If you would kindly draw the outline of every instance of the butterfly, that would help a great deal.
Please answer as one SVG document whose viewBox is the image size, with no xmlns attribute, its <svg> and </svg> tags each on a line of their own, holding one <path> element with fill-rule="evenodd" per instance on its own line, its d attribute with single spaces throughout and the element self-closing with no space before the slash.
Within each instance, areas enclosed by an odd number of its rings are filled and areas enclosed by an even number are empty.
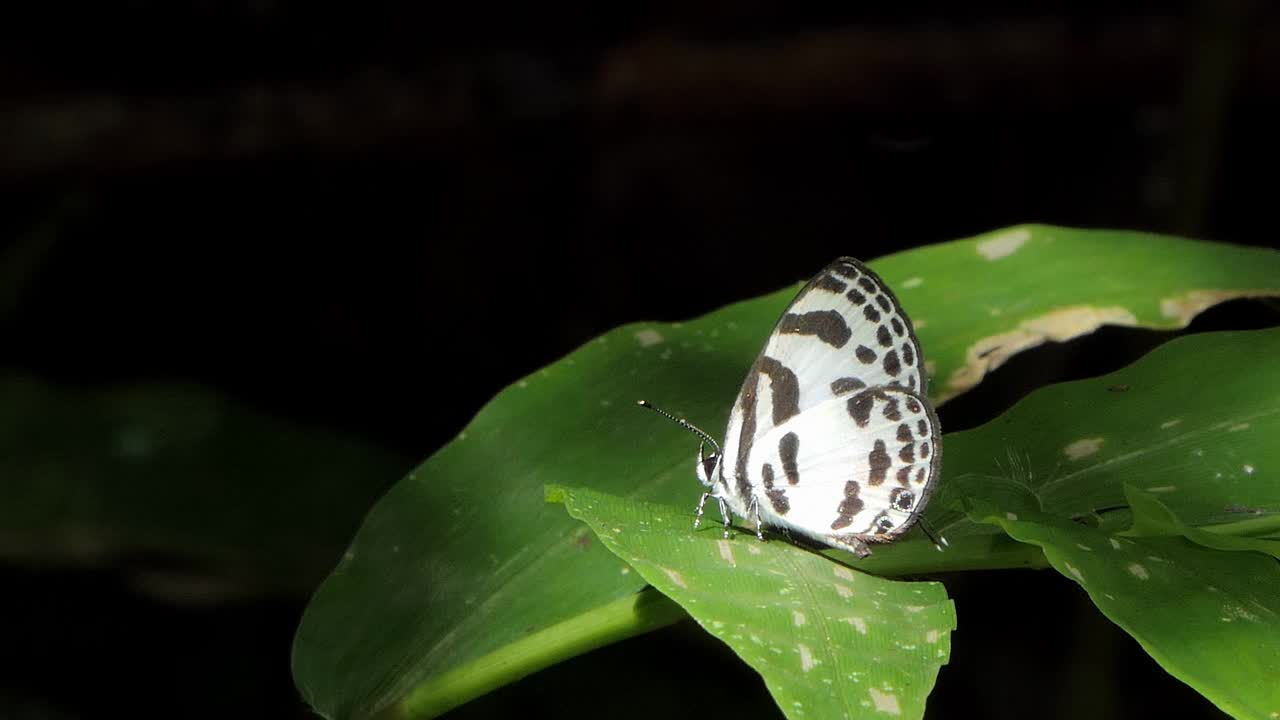
<svg viewBox="0 0 1280 720">
<path fill-rule="evenodd" d="M 708 498 L 716 500 L 728 538 L 732 512 L 753 524 L 760 539 L 765 527 L 774 527 L 865 558 L 871 554 L 870 544 L 890 542 L 907 532 L 920 519 L 939 476 L 942 449 L 939 420 L 927 396 L 927 380 L 920 345 L 911 322 L 888 285 L 856 258 L 842 257 L 830 263 L 801 289 L 778 321 L 746 377 L 731 410 L 723 446 L 695 426 L 644 401 L 639 404 L 660 413 L 702 437 L 694 471 L 705 490 L 697 504 L 694 527 L 698 527 Z"/>
</svg>

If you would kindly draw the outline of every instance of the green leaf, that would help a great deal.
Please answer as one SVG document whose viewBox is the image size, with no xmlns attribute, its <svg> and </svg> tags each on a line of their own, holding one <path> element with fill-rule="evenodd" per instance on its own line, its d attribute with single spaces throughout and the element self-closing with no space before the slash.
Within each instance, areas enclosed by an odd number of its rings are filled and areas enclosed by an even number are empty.
<svg viewBox="0 0 1280 720">
<path fill-rule="evenodd" d="M 995 420 L 977 429 L 945 436 L 945 476 L 935 503 L 952 507 L 960 497 L 980 497 L 1013 511 L 1030 508 L 1069 518 L 1129 505 L 1124 484 L 1152 494 L 1188 525 L 1207 526 L 1240 519 L 1234 508 L 1264 514 L 1280 511 L 1280 447 L 1272 439 L 1280 435 L 1280 363 L 1258 361 L 1280 353 L 1280 329 L 1198 334 L 1166 343 L 1132 365 L 1106 376 L 1040 388 Z M 975 530 L 955 513 L 949 513 L 950 531 L 961 536 Z M 1206 379 L 1206 369 L 1212 369 L 1213 381 Z"/>
<path fill-rule="evenodd" d="M 1251 536 L 1266 533 L 1271 534 L 1280 533 L 1280 512 L 1273 512 L 1245 520 L 1207 526 L 1203 529 L 1186 525 L 1154 494 L 1142 491 L 1126 484 L 1124 488 L 1126 497 L 1134 516 L 1134 523 L 1131 530 L 1119 534 L 1132 537 L 1180 535 L 1195 543 L 1210 548 L 1228 551 L 1253 551 L 1265 553 L 1280 559 L 1280 541 Z"/>
<path fill-rule="evenodd" d="M 501 651 L 505 646 L 635 593 L 643 584 L 569 518 L 542 502 L 542 485 L 555 482 L 691 508 L 699 490 L 692 476 L 691 438 L 633 406 L 645 397 L 719 433 L 743 376 L 797 286 L 776 293 L 727 307 L 687 323 L 627 325 L 612 331 L 498 394 L 458 437 L 391 490 L 373 509 L 344 559 L 312 599 L 295 640 L 294 673 L 298 686 L 316 710 L 331 718 L 362 718 L 398 704 L 417 687 Z M 1214 302 L 1245 295 L 1280 294 L 1280 253 L 1128 233 L 1028 226 L 885 257 L 870 264 L 894 287 L 919 329 L 937 395 L 951 396 L 974 384 L 996 362 L 1037 343 L 1087 332 L 1106 322 L 1174 328 Z M 1004 567 L 1042 564 L 1038 552 L 985 527 L 969 523 L 954 528 L 953 551 L 945 556 L 957 567 Z M 906 541 L 871 557 L 869 571 L 890 574 L 940 567 L 936 554 L 922 542 Z"/>
<path fill-rule="evenodd" d="M 1199 691 L 1224 711 L 1237 718 L 1273 719 L 1280 710 L 1280 684 L 1275 682 L 1275 669 L 1280 666 L 1280 565 L 1264 554 L 1249 552 L 1219 552 L 1178 537 L 1120 538 L 1066 519 L 1037 512 L 1011 513 L 977 502 L 973 517 L 1000 526 L 1015 539 L 1041 547 L 1056 570 L 1081 585 L 1098 608 L 1111 620 L 1128 632 L 1170 673 Z"/>
<path fill-rule="evenodd" d="M 0 477 L 4 478 L 7 500 L 0 504 L 0 554 L 19 561 L 135 566 L 134 580 L 151 592 L 197 599 L 208 596 L 304 592 L 326 575 L 360 518 L 354 509 L 362 507 L 409 463 L 385 451 L 326 430 L 271 417 L 198 387 L 167 383 L 151 383 L 92 390 L 65 388 L 23 375 L 0 375 Z"/>
<path fill-rule="evenodd" d="M 973 387 L 989 372 L 1015 354 L 1048 341 L 1064 341 L 1093 331 L 1103 324 L 1153 328 L 1181 328 L 1204 309 L 1233 298 L 1276 296 L 1280 283 L 1280 253 L 1268 249 L 1234 246 L 1143 233 L 1071 229 L 1039 225 L 1026 225 L 885 257 L 873 266 L 892 285 L 917 326 L 926 357 L 935 365 L 931 394 L 944 401 Z"/>
<path fill-rule="evenodd" d="M 604 544 L 652 585 L 681 605 L 702 627 L 723 641 L 762 675 L 779 708 L 790 718 L 851 718 L 876 714 L 920 718 L 938 670 L 949 658 L 950 632 L 957 626 L 954 608 L 940 583 L 894 581 L 861 572 L 786 542 L 761 542 L 748 534 L 724 540 L 718 527 L 692 531 L 687 510 L 629 500 L 580 488 L 555 490 L 573 516 L 587 523 Z"/>
<path fill-rule="evenodd" d="M 1280 364 L 1258 361 L 1280 353 L 1280 329 L 1195 335 L 1168 342 L 1129 367 L 1108 376 L 1041 388 L 985 427 L 946 436 L 947 475 L 939 502 L 970 507 L 970 516 L 1044 551 L 1049 562 L 1064 575 L 1083 585 L 1100 610 L 1134 637 L 1166 669 L 1234 716 L 1266 718 L 1280 710 L 1280 692 L 1271 677 L 1280 665 L 1280 576 L 1274 556 L 1277 542 L 1260 536 L 1276 533 L 1280 506 L 1280 448 L 1273 440 L 1280 431 Z M 958 518 L 947 532 L 970 539 L 983 531 Z M 1102 517 L 1102 528 L 1072 522 Z M 1120 532 L 1132 518 L 1133 530 Z"/>
</svg>

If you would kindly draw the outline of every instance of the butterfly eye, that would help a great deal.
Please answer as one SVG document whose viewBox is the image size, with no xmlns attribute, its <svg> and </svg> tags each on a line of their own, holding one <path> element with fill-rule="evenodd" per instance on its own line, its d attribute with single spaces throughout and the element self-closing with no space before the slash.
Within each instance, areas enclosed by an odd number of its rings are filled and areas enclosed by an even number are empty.
<svg viewBox="0 0 1280 720">
<path fill-rule="evenodd" d="M 709 480 L 712 479 L 718 460 L 718 454 L 713 453 L 703 458 L 703 464 L 702 468 L 703 472 L 703 476 Z"/>
<path fill-rule="evenodd" d="M 912 507 L 914 503 L 914 495 L 910 490 L 903 488 L 897 488 L 892 492 L 890 501 L 892 506 L 896 509 L 902 511 L 909 511 Z"/>
</svg>

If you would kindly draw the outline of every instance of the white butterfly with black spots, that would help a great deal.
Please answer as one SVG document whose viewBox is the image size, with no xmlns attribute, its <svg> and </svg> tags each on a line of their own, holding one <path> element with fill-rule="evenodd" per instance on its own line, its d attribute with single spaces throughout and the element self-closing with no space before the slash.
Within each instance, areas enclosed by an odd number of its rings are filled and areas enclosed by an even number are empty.
<svg viewBox="0 0 1280 720">
<path fill-rule="evenodd" d="M 842 257 L 829 264 L 800 291 L 778 322 L 746 378 L 732 409 L 722 450 L 709 436 L 683 421 L 677 421 L 702 436 L 695 473 L 706 489 L 696 508 L 699 521 L 707 498 L 717 500 L 727 536 L 730 520 L 728 509 L 756 525 L 757 536 L 769 525 L 867 558 L 871 543 L 890 542 L 911 528 L 923 512 L 940 471 L 941 443 L 939 421 L 928 399 L 920 346 L 910 321 L 890 289 L 876 274 L 854 258 Z M 704 454 L 707 441 L 716 449 L 711 455 Z"/>
</svg>

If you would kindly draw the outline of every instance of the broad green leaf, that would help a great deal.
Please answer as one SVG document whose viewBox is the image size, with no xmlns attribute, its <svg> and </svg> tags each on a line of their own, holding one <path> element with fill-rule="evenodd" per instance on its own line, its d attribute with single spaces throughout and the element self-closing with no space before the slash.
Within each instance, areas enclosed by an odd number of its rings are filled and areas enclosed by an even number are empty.
<svg viewBox="0 0 1280 720">
<path fill-rule="evenodd" d="M 409 463 L 385 451 L 325 430 L 271 417 L 198 387 L 156 382 L 97 390 L 62 387 L 23 375 L 0 376 L 0 473 L 5 485 L 5 502 L 0 503 L 0 553 L 12 559 L 50 563 L 111 563 L 120 567 L 140 558 L 136 580 L 155 593 L 206 594 L 302 593 L 325 575 L 360 518 L 353 510 L 365 504 Z M 153 569 L 146 559 L 161 559 Z"/>
<path fill-rule="evenodd" d="M 1273 556 L 1277 541 L 1256 536 L 1276 533 L 1280 502 L 1280 447 L 1273 441 L 1280 431 L 1280 364 L 1262 360 L 1280 353 L 1280 329 L 1201 334 L 1170 341 L 1134 364 L 1108 376 L 1041 388 L 985 427 L 946 436 L 947 475 L 936 503 L 971 507 L 971 515 L 1043 551 L 1054 568 L 1083 585 L 1101 610 L 1138 640 L 1161 665 L 1227 711 L 1240 717 L 1264 717 L 1280 708 L 1280 696 L 1272 679 L 1280 661 L 1280 567 Z M 948 533 L 972 541 L 983 532 L 965 520 L 954 520 Z M 1103 528 L 1088 527 L 1069 518 L 1087 521 L 1101 514 Z M 1133 519 L 1133 531 L 1120 533 Z M 1239 521 L 1238 509 L 1251 513 Z"/>
<path fill-rule="evenodd" d="M 975 518 L 998 525 L 1016 539 L 1041 547 L 1056 570 L 1081 585 L 1105 615 L 1135 638 L 1165 669 L 1206 696 L 1221 709 L 1237 718 L 1270 720 L 1280 715 L 1280 684 L 1275 681 L 1280 662 L 1280 566 L 1272 557 L 1256 552 L 1222 552 L 1200 546 L 1180 537 L 1120 538 L 1064 518 L 1036 512 L 1011 513 L 978 503 L 974 509 Z"/>
<path fill-rule="evenodd" d="M 1280 511 L 1280 445 L 1273 440 L 1280 435 L 1280 364 L 1266 360 L 1280 353 L 1280 329 L 1210 333 L 1179 338 L 1160 347 L 1133 364 L 1107 376 L 1039 388 L 1000 417 L 977 429 L 947 435 L 944 447 L 946 473 L 936 503 L 947 506 L 964 496 L 986 498 L 1012 510 L 1031 508 L 1069 517 L 1128 505 L 1124 484 L 1154 495 L 1184 523 L 1198 527 L 1232 521 L 1232 508 L 1242 508 L 1259 513 Z M 949 513 L 950 531 L 961 536 L 975 530 L 955 513 Z"/>
<path fill-rule="evenodd" d="M 643 584 L 569 518 L 542 502 L 542 485 L 554 482 L 690 508 L 699 491 L 692 475 L 693 447 L 687 435 L 634 408 L 636 399 L 647 398 L 719 434 L 743 376 L 797 286 L 737 304 L 685 323 L 628 325 L 610 332 L 503 391 L 450 443 L 397 485 L 374 507 L 342 562 L 315 595 L 298 630 L 294 655 L 294 676 L 307 701 L 330 718 L 363 718 L 434 688 L 460 701 L 466 700 L 438 682 L 518 641 L 631 595 Z M 1110 322 L 1174 328 L 1211 303 L 1243 295 L 1280 294 L 1280 253 L 1137 234 L 1029 226 L 893 255 L 870 263 L 894 288 L 916 322 L 935 378 L 933 393 L 946 397 L 968 387 L 999 360 L 1046 339 L 1065 339 Z M 953 561 L 964 567 L 1021 566 L 1038 562 L 1025 548 L 970 523 L 955 530 Z M 924 544 L 910 540 L 876 555 L 867 566 L 884 575 L 939 566 Z M 856 246 L 832 247 L 833 254 L 856 254 Z"/>
<path fill-rule="evenodd" d="M 548 496 L 565 503 L 570 515 L 587 523 L 603 543 L 652 585 L 681 605 L 701 626 L 723 641 L 760 673 L 781 710 L 790 718 L 854 718 L 880 714 L 920 719 L 938 670 L 949 658 L 950 632 L 957 626 L 954 608 L 940 583 L 894 581 L 861 572 L 786 542 L 761 542 L 748 534 L 725 540 L 717 527 L 694 532 L 684 509 L 629 500 L 580 488 L 553 488 Z"/>
</svg>

